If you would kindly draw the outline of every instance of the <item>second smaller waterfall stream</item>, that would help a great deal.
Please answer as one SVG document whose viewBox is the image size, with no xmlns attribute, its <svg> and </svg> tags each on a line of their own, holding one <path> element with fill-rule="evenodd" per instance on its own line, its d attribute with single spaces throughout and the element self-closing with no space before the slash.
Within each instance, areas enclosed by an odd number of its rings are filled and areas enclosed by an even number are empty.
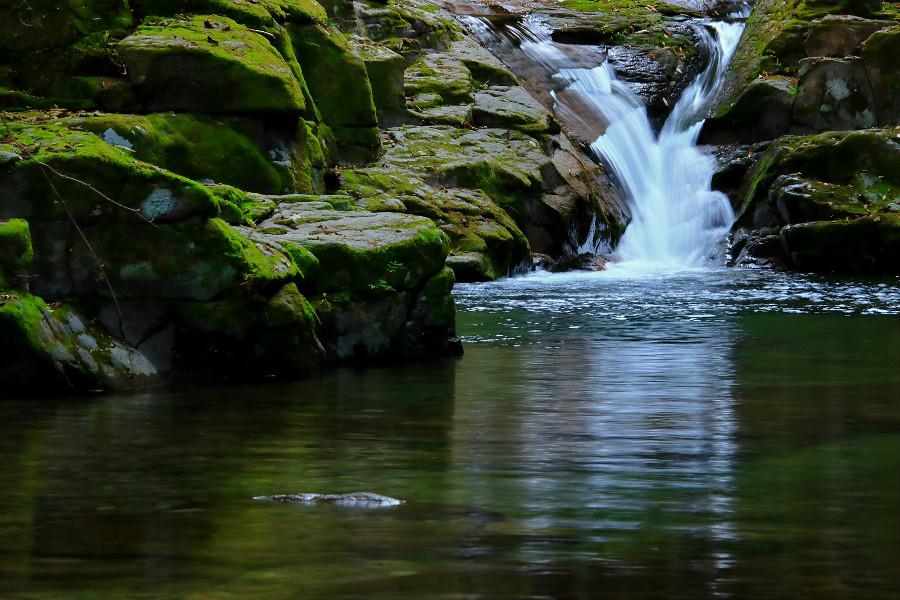
<svg viewBox="0 0 900 600">
<path fill-rule="evenodd" d="M 591 145 L 592 151 L 615 176 L 628 202 L 632 218 L 616 250 L 618 262 L 651 265 L 665 268 L 703 266 L 713 257 L 735 218 L 727 196 L 710 188 L 716 162 L 696 144 L 709 105 L 722 86 L 727 68 L 741 37 L 743 23 L 710 22 L 697 25 L 698 36 L 709 57 L 706 67 L 686 88 L 658 133 L 654 129 L 643 101 L 621 81 L 607 60 L 595 67 L 573 66 L 571 54 L 551 40 L 549 30 L 538 20 L 527 18 L 511 29 L 520 51 L 552 72 L 563 88 L 551 91 L 557 114 L 583 119 L 585 109 L 603 126 L 602 133 Z M 487 23 L 473 20 L 467 24 L 483 33 Z M 574 101 L 578 110 L 570 110 Z"/>
</svg>

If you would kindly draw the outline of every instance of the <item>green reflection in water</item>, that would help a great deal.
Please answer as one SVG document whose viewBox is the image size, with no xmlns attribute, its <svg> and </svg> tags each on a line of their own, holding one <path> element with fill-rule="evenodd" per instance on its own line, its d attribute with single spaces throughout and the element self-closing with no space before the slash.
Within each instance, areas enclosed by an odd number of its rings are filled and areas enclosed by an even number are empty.
<svg viewBox="0 0 900 600">
<path fill-rule="evenodd" d="M 889 597 L 900 585 L 895 566 L 900 563 L 900 351 L 898 323 L 894 318 L 799 315 L 750 315 L 698 321 L 670 318 L 628 324 L 519 312 L 463 314 L 463 333 L 502 340 L 469 345 L 465 359 L 420 367 L 336 372 L 307 382 L 141 396 L 0 402 L 0 596 L 29 598 L 454 597 L 478 592 L 485 597 L 847 597 Z M 402 508 L 368 511 L 256 503 L 253 495 L 304 491 L 372 491 L 406 499 Z"/>
</svg>

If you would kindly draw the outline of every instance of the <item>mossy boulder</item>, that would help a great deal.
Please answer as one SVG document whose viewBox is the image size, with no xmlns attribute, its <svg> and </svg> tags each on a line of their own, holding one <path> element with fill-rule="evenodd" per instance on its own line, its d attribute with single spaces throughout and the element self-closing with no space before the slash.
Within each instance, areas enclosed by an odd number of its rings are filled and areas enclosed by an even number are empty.
<svg viewBox="0 0 900 600">
<path fill-rule="evenodd" d="M 402 2 L 380 3 L 374 2 L 357 4 L 349 6 L 341 0 L 330 0 L 332 14 L 340 14 L 344 30 L 351 31 L 361 28 L 365 37 L 388 46 L 395 51 L 406 56 L 414 56 L 426 48 L 445 49 L 455 40 L 459 38 L 460 26 L 449 13 L 430 0 L 406 0 Z"/>
<path fill-rule="evenodd" d="M 410 115 L 416 118 L 418 124 L 425 125 L 446 125 L 458 128 L 461 128 L 472 125 L 473 118 L 472 105 L 466 104 L 460 105 L 438 106 L 422 109 L 414 109 L 410 110 Z M 421 98 L 417 96 L 416 99 Z"/>
<path fill-rule="evenodd" d="M 900 25 L 891 29 L 874 33 L 863 44 L 861 53 L 873 92 L 878 120 L 881 125 L 893 125 L 900 124 L 900 70 Z"/>
<path fill-rule="evenodd" d="M 358 211 L 336 211 L 302 202 L 281 204 L 274 214 L 254 231 L 243 230 L 251 239 L 268 243 L 291 252 L 291 246 L 299 246 L 314 254 L 319 264 L 317 275 L 304 283 L 304 288 L 314 294 L 349 294 L 353 296 L 377 296 L 415 288 L 440 269 L 449 250 L 449 241 L 429 219 L 405 214 Z"/>
<path fill-rule="evenodd" d="M 525 217 L 528 198 L 539 196 L 542 190 L 545 172 L 552 170 L 552 163 L 537 140 L 519 132 L 496 129 L 469 130 L 446 127 L 408 126 L 391 130 L 392 144 L 388 145 L 383 163 L 417 175 L 430 183 L 448 187 L 458 187 L 482 190 L 516 219 Z"/>
<path fill-rule="evenodd" d="M 157 376 L 156 368 L 140 353 L 126 346 L 95 327 L 68 306 L 60 305 L 48 306 L 41 298 L 19 291 L 0 293 L 0 336 L 3 340 L 0 350 L 0 394 L 32 395 L 93 392 L 106 389 L 135 387 L 151 383 Z"/>
<path fill-rule="evenodd" d="M 314 181 L 316 171 L 325 168 L 325 161 L 313 130 L 305 124 L 285 123 L 276 128 L 257 119 L 243 117 L 221 118 L 197 115 L 167 113 L 143 116 L 111 114 L 80 117 L 68 121 L 101 137 L 106 143 L 124 148 L 136 159 L 153 164 L 197 181 L 228 184 L 247 191 L 269 194 L 296 192 L 313 192 L 321 183 Z"/>
<path fill-rule="evenodd" d="M 195 182 L 149 164 L 138 161 L 119 148 L 90 133 L 72 129 L 54 119 L 39 117 L 9 123 L 9 135 L 0 145 L 0 152 L 15 157 L 0 169 L 0 218 L 25 218 L 32 222 L 69 220 L 74 219 L 85 224 L 117 220 L 164 223 L 196 216 L 214 216 L 219 213 L 220 203 L 207 189 Z"/>
<path fill-rule="evenodd" d="M 554 40 L 563 43 L 605 47 L 610 64 L 614 67 L 619 78 L 644 100 L 653 118 L 664 117 L 683 89 L 704 64 L 695 30 L 686 19 L 700 16 L 699 12 L 693 9 L 664 2 L 639 2 L 631 0 L 569 0 L 540 9 Z M 584 55 L 589 57 L 591 50 L 585 49 Z"/>
<path fill-rule="evenodd" d="M 76 109 L 95 108 L 100 99 L 123 104 L 128 102 L 128 90 L 118 77 L 121 70 L 110 43 L 126 35 L 135 24 L 126 0 L 76 0 L 56 2 L 45 0 L 28 1 L 8 0 L 0 4 L 0 85 L 10 89 L 0 101 L 5 108 L 48 108 L 55 105 Z"/>
<path fill-rule="evenodd" d="M 376 202 L 388 210 L 404 212 L 430 218 L 449 236 L 451 243 L 448 263 L 454 270 L 458 281 L 479 281 L 492 280 L 509 274 L 531 259 L 528 240 L 508 213 L 482 191 L 433 187 L 417 176 L 403 171 L 389 171 L 384 168 L 373 168 L 342 173 L 342 184 L 369 206 Z M 468 268 L 473 260 L 479 264 L 478 268 Z M 469 260 L 461 260 L 460 256 L 467 256 Z"/>
<path fill-rule="evenodd" d="M 342 158 L 351 162 L 367 161 L 377 156 L 381 148 L 381 139 L 377 127 L 378 123 L 372 90 L 363 60 L 353 53 L 345 37 L 336 29 L 315 25 L 289 25 L 290 39 L 312 95 L 324 121 L 332 130 L 340 148 Z"/>
<path fill-rule="evenodd" d="M 770 189 L 769 201 L 773 202 L 780 218 L 786 224 L 792 224 L 866 216 L 872 208 L 861 191 L 849 185 L 839 185 L 820 181 L 804 179 L 789 175 L 783 175 L 774 181 Z"/>
<path fill-rule="evenodd" d="M 298 202 L 283 201 L 272 216 L 254 229 L 242 229 L 243 233 L 256 242 L 272 245 L 291 255 L 309 251 L 315 258 L 318 267 L 303 283 L 303 291 L 311 297 L 322 324 L 319 333 L 330 357 L 337 361 L 398 360 L 451 352 L 454 324 L 451 295 L 452 275 L 433 281 L 442 272 L 449 247 L 449 239 L 427 218 L 395 213 L 375 213 L 358 210 L 335 211 L 326 201 L 305 200 Z"/>
<path fill-rule="evenodd" d="M 700 16 L 696 10 L 676 4 L 653 0 L 649 2 L 629 0 L 564 0 L 560 5 L 579 16 L 570 24 L 571 18 L 567 12 L 551 13 L 556 19 L 561 19 L 564 23 L 553 27 L 553 36 L 557 41 L 609 45 L 627 45 L 663 48 L 667 47 L 678 48 L 683 52 L 693 50 L 684 38 L 672 34 L 670 17 L 695 17 Z"/>
<path fill-rule="evenodd" d="M 840 58 L 853 55 L 858 56 L 860 45 L 870 36 L 881 29 L 888 28 L 894 25 L 894 21 L 867 19 L 851 15 L 827 15 L 821 19 L 817 19 L 811 23 L 807 34 L 804 47 L 807 57 L 827 57 Z"/>
<path fill-rule="evenodd" d="M 794 268 L 805 271 L 853 273 L 900 273 L 900 214 L 893 213 L 867 217 L 846 221 L 812 222 L 789 226 L 782 229 L 780 234 L 786 253 Z"/>
<path fill-rule="evenodd" d="M 453 42 L 449 49 L 449 54 L 461 62 L 469 71 L 476 85 L 494 85 L 513 86 L 518 84 L 517 78 L 499 59 L 468 36 Z"/>
<path fill-rule="evenodd" d="M 200 223 L 189 222 L 160 226 L 146 224 L 110 223 L 95 226 L 83 225 L 77 230 L 67 223 L 36 223 L 32 225 L 33 240 L 36 258 L 31 273 L 34 277 L 32 290 L 47 297 L 86 296 L 109 297 L 111 287 L 119 298 L 155 298 L 173 300 L 208 300 L 238 286 L 263 290 L 271 289 L 295 278 L 299 273 L 292 260 L 274 248 L 251 243 L 220 219 L 211 219 Z M 90 248 L 84 243 L 85 237 L 90 243 Z"/>
<path fill-rule="evenodd" d="M 244 380 L 257 379 L 268 376 L 294 378 L 321 370 L 326 360 L 325 351 L 317 335 L 319 320 L 312 306 L 294 282 L 285 284 L 273 294 L 247 293 L 236 289 L 213 301 L 177 304 L 174 309 L 177 334 L 170 349 L 174 368 L 179 372 Z"/>
<path fill-rule="evenodd" d="M 23 275 L 33 260 L 33 251 L 29 226 L 26 220 L 20 219 L 11 219 L 9 220 L 0 220 L 0 288 L 7 289 L 11 287 L 16 288 L 25 288 L 24 281 L 16 279 Z"/>
<path fill-rule="evenodd" d="M 449 54 L 443 53 L 429 53 L 422 56 L 407 69 L 405 76 L 405 91 L 407 96 L 413 96 L 423 94 L 437 94 L 445 104 L 472 103 L 473 81 L 471 72 L 461 60 Z"/>
<path fill-rule="evenodd" d="M 774 75 L 767 77 L 761 77 L 750 82 L 727 111 L 710 118 L 704 123 L 702 136 L 705 142 L 729 141 L 737 139 L 745 142 L 767 140 L 776 138 L 787 133 L 790 129 L 794 103 L 797 92 L 797 78 Z"/>
<path fill-rule="evenodd" d="M 379 121 L 382 126 L 394 126 L 403 120 L 406 114 L 406 102 L 404 88 L 404 72 L 406 68 L 406 62 L 404 57 L 384 46 L 368 43 L 354 43 L 352 47 L 356 55 L 363 60 L 372 90 L 374 103 L 379 115 Z"/>
<path fill-rule="evenodd" d="M 799 61 L 806 56 L 806 41 L 811 22 L 829 15 L 853 15 L 863 17 L 876 16 L 881 9 L 881 0 L 844 0 L 840 1 L 824 0 L 759 0 L 754 6 L 730 67 L 715 115 L 720 116 L 728 112 L 749 83 L 761 75 L 773 75 L 777 74 L 793 76 L 797 74 Z"/>
<path fill-rule="evenodd" d="M 855 57 L 841 58 L 811 58 L 800 60 L 798 92 L 793 107 L 793 120 L 816 131 L 847 130 L 874 127 L 877 123 L 872 92 L 862 60 Z"/>
<path fill-rule="evenodd" d="M 748 189 L 738 220 L 738 227 L 759 232 L 740 254 L 763 259 L 797 269 L 828 272 L 897 272 L 898 218 L 900 205 L 900 129 L 831 132 L 814 136 L 786 137 L 775 142 L 762 156 L 749 176 Z M 772 235 L 778 235 L 779 243 L 773 246 Z M 774 256 L 775 248 L 782 248 L 781 256 Z"/>
<path fill-rule="evenodd" d="M 747 191 L 740 209 L 739 223 L 746 220 L 763 204 L 768 203 L 773 183 L 782 175 L 791 175 L 835 185 L 853 187 L 872 211 L 884 210 L 899 199 L 900 191 L 900 129 L 890 129 L 827 133 L 811 136 L 786 137 L 774 142 L 761 157 L 748 177 Z"/>
<path fill-rule="evenodd" d="M 144 111 L 152 112 L 167 111 L 215 114 L 300 115 L 306 108 L 303 89 L 287 62 L 266 37 L 226 17 L 200 15 L 190 18 L 176 18 L 147 21 L 116 46 Z"/>
<path fill-rule="evenodd" d="M 111 32 L 124 32 L 134 24 L 127 0 L 31 0 L 25 1 L 5 0 L 0 3 L 0 53 L 7 55 L 26 54 L 64 47 L 94 35 L 104 36 Z"/>
<path fill-rule="evenodd" d="M 490 127 L 504 127 L 534 134 L 547 133 L 558 128 L 546 108 L 537 101 L 521 87 L 491 86 L 475 93 L 472 111 L 472 120 L 475 125 Z"/>
<path fill-rule="evenodd" d="M 248 27 L 263 28 L 286 22 L 305 23 L 324 23 L 327 18 L 325 9 L 314 0 L 140 0 L 129 0 L 135 12 L 142 17 L 153 16 L 174 16 L 180 14 L 212 14 L 228 17 Z"/>
</svg>

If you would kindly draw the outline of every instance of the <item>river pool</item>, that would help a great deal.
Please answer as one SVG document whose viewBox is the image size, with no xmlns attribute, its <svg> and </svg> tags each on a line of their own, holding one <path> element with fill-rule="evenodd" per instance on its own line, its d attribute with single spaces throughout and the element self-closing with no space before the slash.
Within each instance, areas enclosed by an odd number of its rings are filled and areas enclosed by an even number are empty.
<svg viewBox="0 0 900 600">
<path fill-rule="evenodd" d="M 334 371 L 302 382 L 51 400 L 0 401 L 0 598 L 630 598 L 896 598 L 900 581 L 900 280 L 844 281 L 748 270 L 692 270 L 663 273 L 616 267 L 604 274 L 536 275 L 456 288 L 465 357 L 410 367 Z M 275 504 L 250 500 L 261 493 L 373 491 L 406 500 L 400 507 L 371 510 Z"/>
</svg>

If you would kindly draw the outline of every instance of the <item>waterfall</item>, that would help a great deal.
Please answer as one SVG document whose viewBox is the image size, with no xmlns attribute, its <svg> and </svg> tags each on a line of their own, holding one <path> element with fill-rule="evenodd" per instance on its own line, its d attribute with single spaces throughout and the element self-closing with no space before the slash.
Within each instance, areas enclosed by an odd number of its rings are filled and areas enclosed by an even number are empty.
<svg viewBox="0 0 900 600">
<path fill-rule="evenodd" d="M 592 67 L 573 66 L 572 48 L 552 41 L 549 28 L 538 19 L 527 17 L 521 23 L 507 28 L 506 35 L 531 62 L 544 68 L 559 85 L 550 91 L 556 113 L 564 121 L 577 123 L 580 129 L 600 133 L 590 148 L 617 180 L 628 202 L 632 218 L 615 252 L 615 258 L 622 262 L 670 267 L 700 266 L 710 261 L 736 217 L 727 196 L 710 188 L 716 167 L 714 159 L 695 144 L 709 107 L 723 84 L 728 65 L 737 47 L 744 26 L 743 22 L 701 22 L 695 27 L 709 58 L 706 67 L 686 88 L 659 132 L 655 132 L 643 101 L 621 81 L 608 61 Z M 482 38 L 488 25 L 485 21 L 472 19 L 466 23 Z M 741 13 L 730 15 L 735 18 L 746 17 L 749 11 L 745 5 Z M 590 247 L 593 240 L 588 239 L 582 247 Z"/>
<path fill-rule="evenodd" d="M 562 69 L 556 75 L 568 83 L 567 89 L 587 98 L 608 124 L 605 131 L 591 145 L 591 149 L 615 175 L 628 201 L 633 216 L 615 252 L 621 262 L 641 262 L 673 267 L 700 266 L 709 260 L 733 222 L 734 214 L 727 196 L 710 188 L 716 166 L 714 159 L 695 144 L 709 103 L 722 85 L 726 69 L 739 40 L 743 25 L 735 23 L 711 23 L 697 29 L 709 53 L 710 59 L 705 69 L 685 90 L 658 134 L 654 131 L 643 103 L 615 74 L 608 62 L 592 69 Z"/>
</svg>

